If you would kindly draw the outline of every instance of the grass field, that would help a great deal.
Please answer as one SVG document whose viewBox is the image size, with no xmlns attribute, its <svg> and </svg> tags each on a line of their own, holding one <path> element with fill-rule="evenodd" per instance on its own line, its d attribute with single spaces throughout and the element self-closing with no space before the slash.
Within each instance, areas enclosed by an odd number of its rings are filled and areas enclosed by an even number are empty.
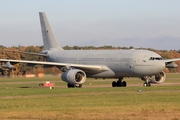
<svg viewBox="0 0 180 120">
<path fill-rule="evenodd" d="M 180 74 L 168 74 L 167 79 L 164 84 L 154 85 L 150 87 L 142 87 L 143 81 L 136 78 L 128 78 L 126 79 L 128 86 L 120 88 L 112 88 L 111 83 L 114 79 L 108 79 L 104 80 L 100 79 L 89 79 L 83 84 L 83 88 L 67 88 L 66 83 L 61 81 L 59 77 L 33 78 L 0 78 L 0 119 L 48 119 L 67 120 L 71 119 L 76 120 L 89 120 L 87 119 L 96 120 L 115 120 L 120 119 L 127 120 L 131 119 L 140 120 L 150 120 L 154 119 L 173 120 L 180 120 Z M 47 81 L 55 82 L 56 86 L 55 89 L 51 89 L 37 86 L 41 83 Z M 143 92 L 139 92 L 140 89 Z"/>
</svg>

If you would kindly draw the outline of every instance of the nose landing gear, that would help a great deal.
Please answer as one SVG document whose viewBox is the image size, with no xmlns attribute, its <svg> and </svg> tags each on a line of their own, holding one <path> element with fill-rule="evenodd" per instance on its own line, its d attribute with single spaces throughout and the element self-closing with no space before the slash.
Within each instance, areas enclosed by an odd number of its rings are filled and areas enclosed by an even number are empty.
<svg viewBox="0 0 180 120">
<path fill-rule="evenodd" d="M 145 79 L 145 81 L 143 85 L 145 87 L 150 87 L 151 85 L 150 80 L 151 82 L 151 77 L 149 76 L 147 76 L 143 79 Z"/>
</svg>

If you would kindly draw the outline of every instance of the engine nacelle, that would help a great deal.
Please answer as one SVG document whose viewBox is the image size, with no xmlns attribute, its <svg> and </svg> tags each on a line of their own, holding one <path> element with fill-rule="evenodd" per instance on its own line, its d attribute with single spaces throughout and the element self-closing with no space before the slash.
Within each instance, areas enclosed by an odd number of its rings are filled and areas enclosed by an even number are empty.
<svg viewBox="0 0 180 120">
<path fill-rule="evenodd" d="M 62 72 L 61 79 L 66 82 L 74 85 L 77 84 L 83 84 L 86 80 L 86 75 L 84 71 L 77 69 L 72 69 L 67 71 L 63 73 Z"/>
<path fill-rule="evenodd" d="M 7 62 L 1 66 L 4 68 L 8 68 L 9 69 L 13 68 L 13 64 L 12 66 L 10 62 Z"/>
<path fill-rule="evenodd" d="M 154 75 L 151 77 L 149 82 L 152 83 L 159 84 L 164 82 L 166 78 L 166 75 L 163 71 L 158 74 Z M 140 79 L 144 80 L 142 81 L 146 81 L 146 77 L 144 77 Z"/>
</svg>

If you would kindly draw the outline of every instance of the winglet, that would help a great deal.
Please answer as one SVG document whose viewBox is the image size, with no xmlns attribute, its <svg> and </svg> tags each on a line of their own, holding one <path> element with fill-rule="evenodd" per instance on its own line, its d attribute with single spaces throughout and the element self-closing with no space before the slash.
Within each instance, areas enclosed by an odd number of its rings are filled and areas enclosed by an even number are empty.
<svg viewBox="0 0 180 120">
<path fill-rule="evenodd" d="M 52 30 L 47 18 L 45 13 L 43 12 L 39 12 L 39 14 L 41 26 L 43 41 L 44 45 L 44 49 L 47 50 L 54 49 L 58 49 L 63 50 L 62 46 L 61 48 L 57 41 Z"/>
</svg>

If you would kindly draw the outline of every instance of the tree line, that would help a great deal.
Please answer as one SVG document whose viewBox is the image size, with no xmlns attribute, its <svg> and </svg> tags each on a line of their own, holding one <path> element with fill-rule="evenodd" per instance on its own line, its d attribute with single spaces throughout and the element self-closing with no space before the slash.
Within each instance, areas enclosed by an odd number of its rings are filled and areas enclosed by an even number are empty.
<svg viewBox="0 0 180 120">
<path fill-rule="evenodd" d="M 3 59 L 11 59 L 22 60 L 41 61 L 46 61 L 46 58 L 42 56 L 26 54 L 20 53 L 22 52 L 26 52 L 39 53 L 45 48 L 42 46 L 21 46 L 19 45 L 18 47 L 14 46 L 10 47 L 7 47 L 0 45 L 0 58 Z M 15 64 L 13 69 L 9 70 L 9 69 L 2 68 L 2 66 L 0 66 L 0 75 L 22 75 L 27 73 L 31 73 L 35 74 L 39 73 L 52 74 L 58 74 L 62 72 L 57 68 L 55 67 L 45 67 L 38 65 L 39 66 L 34 66 L 26 64 Z M 127 49 L 125 50 L 132 49 L 136 49 L 132 46 L 128 47 L 123 47 L 105 46 L 101 46 L 97 47 L 93 46 L 64 46 L 63 48 L 66 50 L 114 50 Z M 180 50 L 157 50 L 150 48 L 135 48 L 138 49 L 144 49 L 156 52 L 157 53 L 163 57 L 165 59 L 176 58 L 180 58 Z M 174 69 L 170 69 L 166 68 L 165 69 L 164 71 L 168 73 L 169 72 L 173 73 L 178 72 L 180 72 L 180 61 L 178 61 L 175 63 L 179 65 L 179 67 Z M 16 50 L 18 52 L 15 52 Z M 2 62 L 1 65 L 3 64 Z M 12 52 L 13 50 L 14 52 Z"/>
</svg>

